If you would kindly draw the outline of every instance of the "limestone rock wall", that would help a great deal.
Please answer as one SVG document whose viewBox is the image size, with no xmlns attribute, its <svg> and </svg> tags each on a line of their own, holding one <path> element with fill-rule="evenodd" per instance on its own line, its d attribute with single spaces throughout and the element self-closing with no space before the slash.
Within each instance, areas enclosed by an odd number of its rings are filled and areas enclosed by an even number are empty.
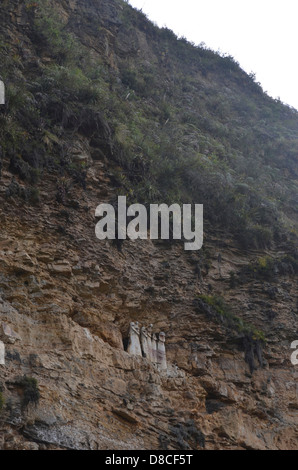
<svg viewBox="0 0 298 470">
<path fill-rule="evenodd" d="M 89 145 L 80 135 L 74 145 L 89 163 L 86 190 L 74 188 L 77 210 L 70 209 L 68 222 L 63 221 L 62 207 L 55 199 L 55 178 L 49 174 L 40 187 L 42 203 L 36 207 L 20 206 L 17 200 L 7 200 L 5 193 L 11 181 L 8 165 L 3 165 L 0 190 L 0 323 L 9 326 L 19 338 L 15 343 L 1 339 L 5 347 L 5 364 L 0 360 L 0 389 L 4 402 L 0 415 L 0 449 L 297 449 L 297 370 L 290 362 L 290 346 L 295 328 L 297 283 L 293 275 L 277 278 L 274 284 L 274 299 L 270 294 L 272 286 L 255 279 L 233 288 L 229 284 L 229 273 L 240 269 L 261 253 L 253 251 L 242 254 L 223 233 L 209 232 L 204 244 L 210 253 L 210 268 L 199 277 L 196 273 L 197 255 L 184 252 L 182 245 L 148 241 L 124 242 L 121 252 L 112 242 L 101 242 L 96 239 L 94 212 L 97 205 L 108 200 L 115 190 L 105 161 L 92 157 Z M 100 53 L 105 50 L 112 67 L 117 63 L 117 55 L 128 54 L 132 47 L 140 48 L 154 59 L 142 32 L 137 32 L 113 49 L 116 31 L 121 36 L 121 24 L 114 2 L 102 1 L 100 15 L 91 0 L 83 2 L 72 1 L 54 2 L 63 17 L 77 26 L 77 31 L 91 47 L 96 43 Z M 268 342 L 264 350 L 264 363 L 252 375 L 239 337 L 198 309 L 193 301 L 197 295 L 211 292 L 222 295 L 245 321 L 252 322 L 266 333 Z M 126 350 L 130 323 L 137 321 L 142 325 L 150 325 L 166 334 L 167 370 L 160 370 L 145 357 L 130 355 Z M 1 30 L 9 42 L 23 41 L 24 55 L 34 58 L 24 2 L 6 2 Z M 98 15 L 110 29 L 94 37 L 94 31 L 82 32 L 79 27 L 81 10 L 85 14 Z M 23 377 L 36 378 L 40 395 L 39 401 L 24 407 Z M 220 240 L 222 257 L 220 273 L 218 267 L 218 244 Z M 268 320 L 268 310 L 275 310 L 275 320 Z"/>
<path fill-rule="evenodd" d="M 281 290 L 276 305 L 279 321 L 271 325 L 261 318 L 263 309 L 257 306 L 264 293 L 256 288 L 252 297 L 248 287 L 232 290 L 223 287 L 217 271 L 216 261 L 205 279 L 198 281 L 191 261 L 178 244 L 166 249 L 151 242 L 125 242 L 122 253 L 110 242 L 99 242 L 94 239 L 94 225 L 90 200 L 90 213 L 80 213 L 63 240 L 54 230 L 56 207 L 49 218 L 49 207 L 43 204 L 37 218 L 31 209 L 14 217 L 13 212 L 17 207 L 1 206 L 2 231 L 0 244 L 1 288 L 0 321 L 11 327 L 21 340 L 5 344 L 5 365 L 0 365 L 1 389 L 6 402 L 1 414 L 0 444 L 4 448 L 38 448 L 115 449 L 200 448 L 195 436 L 203 434 L 206 448 L 296 448 L 297 398 L 295 368 L 291 365 L 289 347 L 293 324 L 291 303 L 284 300 L 285 292 Z M 267 330 L 269 341 L 264 351 L 265 364 L 252 374 L 234 335 L 196 309 L 193 303 L 194 295 L 207 291 L 209 283 L 232 300 L 244 314 L 259 317 L 259 324 Z M 154 325 L 167 334 L 168 371 L 161 371 L 145 358 L 128 354 L 124 349 L 131 320 Z M 22 410 L 22 392 L 18 385 L 18 378 L 25 376 L 37 378 L 41 396 L 38 404 Z M 227 246 L 225 257 L 228 266 L 240 264 L 246 260 Z M 294 298 L 296 285 L 288 278 L 287 292 Z M 256 306 L 253 314 L 246 306 L 252 303 Z M 80 231 L 83 242 L 76 241 Z"/>
</svg>

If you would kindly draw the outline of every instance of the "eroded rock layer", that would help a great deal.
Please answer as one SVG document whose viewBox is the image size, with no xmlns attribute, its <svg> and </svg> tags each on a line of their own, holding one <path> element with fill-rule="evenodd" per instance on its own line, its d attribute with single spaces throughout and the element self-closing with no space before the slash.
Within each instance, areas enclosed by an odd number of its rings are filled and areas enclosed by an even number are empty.
<svg viewBox="0 0 298 470">
<path fill-rule="evenodd" d="M 268 281 L 247 268 L 259 257 L 281 258 L 285 247 L 276 245 L 266 250 L 249 249 L 243 252 L 226 232 L 209 228 L 205 233 L 204 248 L 208 253 L 208 264 L 197 267 L 201 259 L 201 254 L 184 251 L 183 244 L 158 241 L 125 241 L 120 248 L 110 241 L 98 241 L 95 236 L 95 209 L 99 203 L 111 201 L 117 190 L 109 169 L 116 164 L 108 161 L 110 132 L 103 122 L 100 135 L 106 144 L 94 146 L 82 129 L 71 136 L 59 136 L 72 144 L 71 156 L 86 162 L 85 185 L 75 184 L 68 192 L 66 202 L 57 197 L 57 176 L 51 172 L 39 183 L 40 201 L 37 205 L 25 204 L 15 195 L 6 198 L 13 182 L 8 160 L 3 160 L 0 191 L 0 322 L 3 326 L 0 340 L 5 345 L 5 364 L 0 365 L 0 387 L 3 404 L 0 414 L 0 449 L 297 449 L 297 371 L 290 361 L 290 343 L 295 340 L 297 311 L 297 285 L 295 274 L 289 270 L 279 271 Z M 111 67 L 117 69 L 117 61 L 136 50 L 154 62 L 156 53 L 147 44 L 145 31 L 135 29 L 129 38 L 123 33 L 117 3 L 108 1 L 70 1 L 54 2 L 58 12 L 96 54 L 105 55 Z M 3 1 L 2 36 L 16 47 L 22 42 L 23 60 L 33 68 L 48 60 L 46 56 L 36 57 L 30 27 L 30 4 Z M 165 331 L 166 337 L 167 370 L 161 370 L 145 357 L 131 355 L 126 353 L 130 322 L 137 322 L 147 327 L 152 323 L 156 331 Z M 220 295 L 230 306 L 235 316 L 264 334 L 266 341 L 258 352 L 256 343 L 245 344 L 245 334 L 238 330 L 207 300 Z M 91 20 L 95 14 L 102 24 L 95 36 Z M 15 175 L 17 184 L 24 183 Z"/>
</svg>

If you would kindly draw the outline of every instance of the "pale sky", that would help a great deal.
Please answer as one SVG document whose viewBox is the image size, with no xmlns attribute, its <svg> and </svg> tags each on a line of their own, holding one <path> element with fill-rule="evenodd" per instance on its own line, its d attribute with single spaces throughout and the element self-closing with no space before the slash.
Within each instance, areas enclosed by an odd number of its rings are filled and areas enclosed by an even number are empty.
<svg viewBox="0 0 298 470">
<path fill-rule="evenodd" d="M 298 0 L 162 0 L 129 0 L 130 4 L 146 13 L 151 20 L 161 27 L 166 26 L 171 29 L 179 36 L 183 36 L 196 44 L 203 42 L 211 49 L 232 55 L 244 70 L 249 73 L 254 72 L 257 80 L 268 94 L 298 109 L 298 18 Z"/>
</svg>

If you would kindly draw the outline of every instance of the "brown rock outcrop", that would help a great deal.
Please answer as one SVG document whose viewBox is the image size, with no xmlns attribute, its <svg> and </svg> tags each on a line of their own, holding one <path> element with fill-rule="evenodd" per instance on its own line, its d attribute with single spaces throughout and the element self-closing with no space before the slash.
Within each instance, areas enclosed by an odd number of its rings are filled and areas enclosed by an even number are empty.
<svg viewBox="0 0 298 470">
<path fill-rule="evenodd" d="M 71 192 L 77 203 L 76 208 L 67 207 L 70 219 L 61 220 L 63 207 L 55 198 L 56 177 L 50 174 L 40 185 L 42 202 L 35 207 L 20 207 L 16 199 L 7 200 L 4 194 L 12 178 L 7 164 L 2 171 L 0 194 L 0 322 L 4 327 L 4 336 L 21 340 L 5 342 L 5 365 L 0 365 L 0 392 L 5 401 L 0 414 L 0 449 L 58 449 L 297 449 L 298 427 L 297 369 L 290 362 L 290 349 L 296 317 L 297 282 L 294 275 L 286 274 L 269 283 L 256 279 L 246 279 L 241 286 L 230 287 L 230 271 L 238 272 L 254 258 L 265 253 L 254 251 L 240 252 L 225 234 L 208 231 L 205 243 L 212 263 L 199 279 L 195 272 L 196 254 L 186 253 L 180 243 L 167 244 L 157 241 L 125 241 L 120 251 L 111 241 L 98 241 L 95 236 L 94 212 L 97 205 L 108 200 L 116 190 L 106 167 L 106 148 L 97 153 L 93 161 L 85 140 L 80 135 L 71 152 L 88 164 L 85 190 L 78 186 Z M 253 373 L 247 363 L 241 335 L 199 308 L 195 301 L 198 295 L 211 293 L 223 296 L 238 317 L 263 331 L 267 339 L 262 366 L 255 353 L 255 369 Z M 148 326 L 152 323 L 159 331 L 165 331 L 168 369 L 163 372 L 145 358 L 129 355 L 126 350 L 129 325 L 133 320 Z M 112 69 L 118 61 L 112 46 L 117 32 L 121 35 L 121 22 L 114 2 L 101 1 L 101 19 L 110 30 L 102 26 L 95 39 L 93 30 L 82 32 L 78 24 L 78 34 L 84 35 L 85 42 L 96 51 L 105 51 Z M 29 31 L 30 27 L 23 3 L 12 1 L 6 8 L 6 36 L 11 42 L 24 41 L 24 49 L 30 58 L 34 57 Z M 81 7 L 90 15 L 94 14 L 94 2 L 54 2 L 65 21 L 79 21 Z M 123 38 L 116 54 L 129 54 L 132 48 L 148 49 L 145 34 L 139 31 L 130 38 Z M 36 402 L 24 407 L 24 377 L 36 379 L 40 396 Z M 218 239 L 223 247 L 220 274 L 218 268 Z M 268 253 L 276 257 L 278 248 Z M 156 60 L 151 50 L 150 60 Z"/>
</svg>

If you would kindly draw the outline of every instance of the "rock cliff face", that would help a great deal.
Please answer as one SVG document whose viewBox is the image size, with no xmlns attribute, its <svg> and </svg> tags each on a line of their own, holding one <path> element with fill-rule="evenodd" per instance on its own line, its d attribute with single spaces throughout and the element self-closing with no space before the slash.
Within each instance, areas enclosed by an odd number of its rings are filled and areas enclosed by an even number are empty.
<svg viewBox="0 0 298 470">
<path fill-rule="evenodd" d="M 67 204 L 57 200 L 56 174 L 49 172 L 40 184 L 40 202 L 34 206 L 22 203 L 17 196 L 6 198 L 13 182 L 9 161 L 3 160 L 0 193 L 0 322 L 2 326 L 1 340 L 5 346 L 5 365 L 0 365 L 0 391 L 4 402 L 0 415 L 0 449 L 297 449 L 297 371 L 290 361 L 290 345 L 297 337 L 297 282 L 293 271 L 279 268 L 269 280 L 248 269 L 254 260 L 266 256 L 282 258 L 285 247 L 277 244 L 266 250 L 249 249 L 243 252 L 226 232 L 209 228 L 205 233 L 204 248 L 210 262 L 197 272 L 200 254 L 183 251 L 183 244 L 158 241 L 125 241 L 120 249 L 113 242 L 97 240 L 95 236 L 95 209 L 99 203 L 109 201 L 118 190 L 111 172 L 112 163 L 107 158 L 110 132 L 108 128 L 100 132 L 105 144 L 95 151 L 85 131 L 61 137 L 72 143 L 71 157 L 87 162 L 84 188 L 78 184 L 69 189 Z M 136 50 L 154 60 L 144 30 L 132 30 L 128 38 L 121 26 L 121 2 L 72 1 L 52 2 L 59 14 L 96 54 L 105 55 L 112 69 L 117 69 L 117 62 Z M 16 48 L 22 43 L 23 61 L 34 70 L 39 61 L 47 61 L 46 55 L 37 58 L 30 23 L 32 3 L 11 1 L 1 5 L 1 35 Z M 126 350 L 129 325 L 134 320 L 148 327 L 152 322 L 155 331 L 165 331 L 168 369 L 162 372 L 145 358 L 129 355 Z M 244 333 L 229 326 L 229 322 L 206 300 L 220 295 L 244 323 L 251 324 L 267 338 L 261 354 L 256 347 L 256 338 L 247 346 Z M 95 17 L 102 24 L 96 35 L 92 26 Z M 236 281 L 231 281 L 231 272 L 235 273 Z M 16 177 L 15 184 L 24 184 Z"/>
</svg>

